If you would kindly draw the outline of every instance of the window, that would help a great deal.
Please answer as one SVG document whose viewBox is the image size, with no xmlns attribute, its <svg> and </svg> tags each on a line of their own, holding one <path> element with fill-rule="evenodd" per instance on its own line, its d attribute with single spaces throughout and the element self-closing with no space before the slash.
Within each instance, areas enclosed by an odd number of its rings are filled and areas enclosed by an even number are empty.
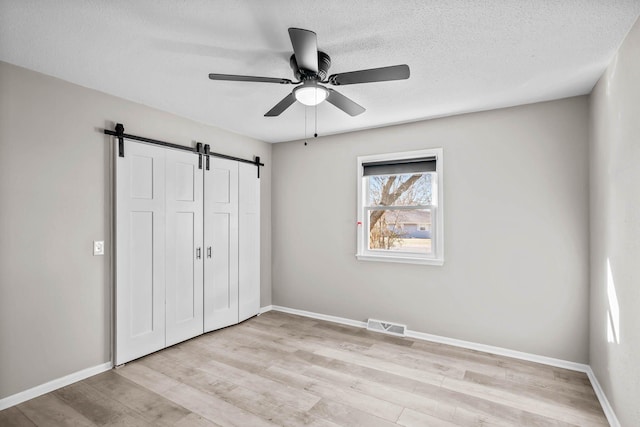
<svg viewBox="0 0 640 427">
<path fill-rule="evenodd" d="M 358 260 L 399 262 L 438 265 L 443 265 L 442 175 L 442 148 L 410 152 L 358 157 L 358 230 L 357 255 Z"/>
</svg>

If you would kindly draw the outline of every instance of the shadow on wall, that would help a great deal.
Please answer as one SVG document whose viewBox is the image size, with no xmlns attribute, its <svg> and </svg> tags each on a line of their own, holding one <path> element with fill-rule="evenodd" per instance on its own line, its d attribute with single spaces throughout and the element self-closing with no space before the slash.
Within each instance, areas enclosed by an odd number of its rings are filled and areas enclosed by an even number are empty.
<svg viewBox="0 0 640 427">
<path fill-rule="evenodd" d="M 610 260 L 611 259 L 607 258 L 607 298 L 608 304 L 606 313 L 607 317 L 607 341 L 610 343 L 620 344 L 620 325 L 619 318 L 620 320 L 619 304 L 612 272 Z"/>
</svg>

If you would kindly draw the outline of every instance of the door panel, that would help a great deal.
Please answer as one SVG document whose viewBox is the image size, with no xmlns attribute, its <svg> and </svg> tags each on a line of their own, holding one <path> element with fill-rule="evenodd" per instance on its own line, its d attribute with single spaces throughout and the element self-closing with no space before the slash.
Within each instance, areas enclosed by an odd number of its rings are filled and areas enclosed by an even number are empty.
<svg viewBox="0 0 640 427">
<path fill-rule="evenodd" d="M 130 186 L 131 190 L 130 197 L 133 199 L 153 199 L 153 165 L 154 161 L 153 157 L 134 154 L 132 152 L 130 162 Z"/>
<path fill-rule="evenodd" d="M 212 202 L 218 204 L 227 204 L 231 203 L 230 196 L 231 189 L 230 188 L 233 183 L 231 175 L 234 170 L 232 170 L 230 165 L 223 165 L 220 161 L 213 160 L 213 167 L 207 173 L 211 175 L 208 181 L 209 186 L 207 190 L 208 192 L 208 196 L 211 197 Z"/>
<path fill-rule="evenodd" d="M 131 336 L 136 337 L 153 331 L 153 301 L 153 257 L 154 253 L 153 246 L 153 212 L 130 212 L 131 230 L 129 244 L 131 257 L 130 272 L 131 283 L 135 284 L 131 289 L 131 304 L 134 309 L 131 314 Z"/>
<path fill-rule="evenodd" d="M 211 161 L 211 169 L 205 173 L 205 216 L 204 225 L 206 258 L 204 264 L 205 279 L 204 284 L 204 328 L 205 332 L 238 323 L 238 162 L 214 157 Z"/>
<path fill-rule="evenodd" d="M 185 163 L 183 162 L 190 160 L 184 156 L 194 156 L 189 154 L 180 153 L 181 154 L 182 161 L 178 162 L 171 166 L 174 168 L 174 178 L 175 192 L 174 196 L 176 201 L 185 201 L 190 202 L 195 201 L 196 189 L 197 186 L 195 182 L 196 179 L 200 179 L 201 175 L 196 173 L 197 168 L 193 162 Z"/>
<path fill-rule="evenodd" d="M 260 307 L 260 183 L 255 166 L 241 162 L 239 166 L 239 295 L 239 322 L 258 314 Z"/>
<path fill-rule="evenodd" d="M 165 346 L 165 312 L 164 308 L 165 294 L 164 254 L 165 241 L 165 193 L 164 184 L 165 150 L 159 147 L 126 141 L 126 157 L 119 157 L 115 152 L 116 174 L 115 180 L 116 194 L 116 223 L 115 227 L 116 267 L 116 329 L 115 364 L 118 365 L 158 350 Z"/>
<path fill-rule="evenodd" d="M 166 346 L 172 345 L 203 333 L 203 193 L 203 170 L 198 168 L 198 157 L 189 152 L 167 150 L 166 155 L 166 327 Z"/>
<path fill-rule="evenodd" d="M 196 255 L 196 245 L 194 233 L 195 224 L 193 212 L 177 212 L 175 216 L 176 235 L 175 236 L 175 284 L 186 286 L 176 286 L 174 295 L 176 311 L 175 316 L 176 323 L 181 323 L 194 318 L 197 312 L 196 307 L 194 283 L 196 274 L 194 267 L 199 267 L 194 260 L 197 260 Z M 191 287 L 187 284 L 193 284 Z"/>
<path fill-rule="evenodd" d="M 231 276 L 230 253 L 229 248 L 231 241 L 231 214 L 227 213 L 212 213 L 208 224 L 212 229 L 212 241 L 217 243 L 212 248 L 212 258 L 211 263 L 212 267 L 207 273 L 213 275 L 212 280 L 215 285 L 211 290 L 212 306 L 215 311 L 232 310 L 234 305 L 231 301 L 232 295 L 237 296 L 231 282 Z"/>
</svg>

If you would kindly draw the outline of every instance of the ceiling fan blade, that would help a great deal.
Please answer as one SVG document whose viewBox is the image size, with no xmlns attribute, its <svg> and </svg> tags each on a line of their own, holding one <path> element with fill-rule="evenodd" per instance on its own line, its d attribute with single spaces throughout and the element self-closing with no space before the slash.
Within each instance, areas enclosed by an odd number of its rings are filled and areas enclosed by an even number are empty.
<svg viewBox="0 0 640 427">
<path fill-rule="evenodd" d="M 290 93 L 263 116 L 268 117 L 273 117 L 278 116 L 294 103 L 296 99 L 293 93 Z"/>
<path fill-rule="evenodd" d="M 298 67 L 310 71 L 314 73 L 318 73 L 318 61 L 317 34 L 311 31 L 297 28 L 289 28 L 288 30 L 292 44 L 296 60 Z"/>
<path fill-rule="evenodd" d="M 327 98 L 327 101 L 348 114 L 352 116 L 356 116 L 366 111 L 364 107 L 361 106 L 347 97 L 332 89 L 328 88 L 326 89 L 330 92 Z"/>
<path fill-rule="evenodd" d="M 208 77 L 212 80 L 238 81 L 247 82 L 275 83 L 286 84 L 290 84 L 294 83 L 291 80 L 282 78 L 258 77 L 254 76 L 232 75 L 228 74 L 219 74 L 211 73 Z"/>
<path fill-rule="evenodd" d="M 343 85 L 396 80 L 408 79 L 410 75 L 409 65 L 403 64 L 401 65 L 391 66 L 343 73 L 331 75 L 328 80 L 329 83 L 335 85 Z"/>
</svg>

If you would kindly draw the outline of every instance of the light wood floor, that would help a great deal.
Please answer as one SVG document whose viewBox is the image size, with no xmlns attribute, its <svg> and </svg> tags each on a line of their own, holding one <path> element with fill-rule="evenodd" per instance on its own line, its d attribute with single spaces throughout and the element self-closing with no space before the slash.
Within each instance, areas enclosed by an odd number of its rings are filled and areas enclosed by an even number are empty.
<svg viewBox="0 0 640 427">
<path fill-rule="evenodd" d="M 371 333 L 365 330 L 272 311 L 233 327 L 207 334 L 0 412 L 0 426 L 115 425 L 237 426 L 366 426 L 489 426 L 608 425 L 586 374 L 444 345 Z"/>
</svg>

